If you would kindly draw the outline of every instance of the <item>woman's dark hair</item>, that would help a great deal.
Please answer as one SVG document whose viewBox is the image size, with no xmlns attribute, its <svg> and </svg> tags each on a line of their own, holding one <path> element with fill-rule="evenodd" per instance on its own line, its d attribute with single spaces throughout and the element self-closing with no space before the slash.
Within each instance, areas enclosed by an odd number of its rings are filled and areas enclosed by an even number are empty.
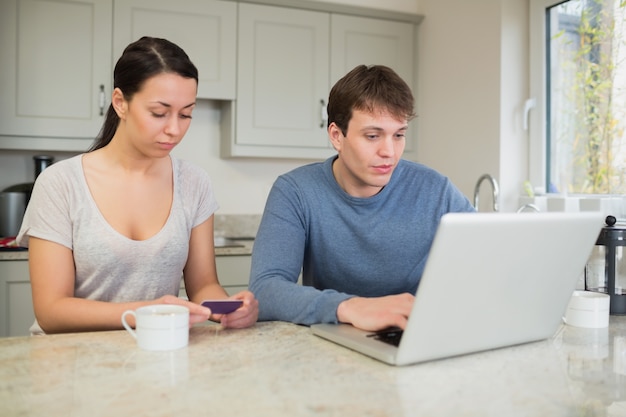
<svg viewBox="0 0 626 417">
<path fill-rule="evenodd" d="M 328 113 L 328 124 L 335 123 L 345 136 L 353 110 L 358 110 L 370 112 L 377 110 L 385 110 L 398 119 L 410 120 L 415 117 L 414 108 L 414 98 L 410 88 L 392 69 L 385 66 L 377 65 L 369 66 L 361 65 L 356 67 L 337 82 L 330 91 L 327 109 Z"/>
<path fill-rule="evenodd" d="M 185 52 L 177 45 L 165 39 L 149 37 L 143 37 L 127 46 L 115 66 L 113 77 L 113 88 L 119 88 L 128 102 L 141 89 L 146 80 L 161 73 L 174 73 L 186 78 L 194 78 L 198 83 L 198 71 Z M 101 148 L 107 145 L 113 137 L 119 124 L 119 118 L 111 103 L 108 109 L 104 123 L 94 143 L 88 151 L 90 152 Z"/>
</svg>

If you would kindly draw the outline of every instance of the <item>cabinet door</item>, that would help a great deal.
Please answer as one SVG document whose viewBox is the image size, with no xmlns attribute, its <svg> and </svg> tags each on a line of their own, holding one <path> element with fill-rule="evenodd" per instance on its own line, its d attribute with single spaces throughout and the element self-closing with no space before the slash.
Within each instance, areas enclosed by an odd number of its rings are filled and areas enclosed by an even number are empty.
<svg viewBox="0 0 626 417">
<path fill-rule="evenodd" d="M 251 255 L 229 255 L 227 256 L 216 256 L 216 265 L 219 281 L 230 296 L 236 293 L 247 289 L 249 283 L 249 279 L 251 266 Z"/>
<path fill-rule="evenodd" d="M 251 267 L 251 255 L 223 255 L 221 256 L 216 256 L 216 265 L 218 277 L 221 285 L 230 296 L 248 289 L 249 278 Z M 179 293 L 179 297 L 188 299 L 184 286 L 184 280 L 182 280 Z"/>
<path fill-rule="evenodd" d="M 415 28 L 414 24 L 368 18 L 332 14 L 331 19 L 331 83 L 333 84 L 348 72 L 358 65 L 385 65 L 394 69 L 410 86 L 414 77 L 414 34 Z"/>
<path fill-rule="evenodd" d="M 384 65 L 393 69 L 411 86 L 415 86 L 415 56 L 416 26 L 412 24 L 378 19 L 357 17 L 332 14 L 331 19 L 331 83 L 333 84 L 357 65 Z M 412 126 L 407 135 L 407 145 L 404 156 L 411 156 L 415 148 L 415 126 Z"/>
<path fill-rule="evenodd" d="M 332 154 L 326 131 L 325 108 L 329 86 L 329 14 L 310 11 L 240 3 L 239 8 L 238 53 L 238 85 L 236 109 L 236 138 L 231 150 L 231 156 L 256 156 L 310 158 L 324 158 Z"/>
<path fill-rule="evenodd" d="M 2 67 L 0 80 L 0 135 L 72 138 L 94 138 L 100 130 L 111 90 L 111 34 L 112 0 L 1 0 L 0 5 L 0 60 Z"/>
<path fill-rule="evenodd" d="M 236 26 L 237 6 L 235 2 L 203 0 L 180 0 L 173 2 L 169 0 L 116 0 L 114 11 L 114 47 L 113 62 L 117 61 L 128 44 L 144 36 L 150 36 L 168 39 L 184 49 L 199 70 L 198 98 L 235 99 L 236 73 Z"/>
<path fill-rule="evenodd" d="M 10 261 L 0 261 L 0 337 L 19 336 L 30 335 L 29 329 L 34 322 L 34 315 L 28 265 L 28 260 L 12 260 Z"/>
</svg>

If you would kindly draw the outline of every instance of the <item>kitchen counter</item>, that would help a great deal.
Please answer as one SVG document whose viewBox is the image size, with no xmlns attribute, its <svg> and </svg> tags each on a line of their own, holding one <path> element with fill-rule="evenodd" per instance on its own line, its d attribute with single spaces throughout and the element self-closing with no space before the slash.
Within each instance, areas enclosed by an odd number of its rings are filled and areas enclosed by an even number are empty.
<svg viewBox="0 0 626 417">
<path fill-rule="evenodd" d="M 241 255 L 251 255 L 254 241 L 249 239 L 244 240 L 236 240 L 240 246 L 232 247 L 215 247 L 215 255 L 218 256 Z M 0 261 L 7 260 L 28 260 L 28 250 L 20 250 L 18 251 L 0 251 Z"/>
<path fill-rule="evenodd" d="M 26 250 L 17 250 L 15 251 L 0 251 L 0 261 L 9 260 L 28 260 L 28 251 Z"/>
<path fill-rule="evenodd" d="M 261 219 L 261 215 L 221 215 L 215 214 L 215 236 L 219 238 L 224 237 L 228 237 L 237 242 L 241 246 L 231 247 L 215 247 L 215 256 L 244 255 L 251 255 L 255 236 Z M 28 251 L 23 250 L 17 251 L 0 251 L 0 261 L 5 260 L 28 260 Z"/>
<path fill-rule="evenodd" d="M 189 346 L 173 352 L 148 352 L 139 350 L 129 333 L 118 331 L 0 339 L 0 415 L 5 416 L 185 416 L 209 415 L 222 416 L 482 416 L 626 416 L 626 317 L 611 316 L 609 328 L 594 330 L 564 326 L 549 340 L 399 368 L 384 364 L 312 335 L 309 328 L 281 322 L 265 322 L 244 330 L 223 330 L 215 323 L 191 328 Z"/>
</svg>

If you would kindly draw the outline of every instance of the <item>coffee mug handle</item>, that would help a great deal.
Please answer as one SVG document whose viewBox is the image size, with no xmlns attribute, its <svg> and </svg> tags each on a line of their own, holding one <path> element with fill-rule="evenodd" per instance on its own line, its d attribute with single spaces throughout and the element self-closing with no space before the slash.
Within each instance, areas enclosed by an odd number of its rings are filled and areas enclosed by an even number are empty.
<svg viewBox="0 0 626 417">
<path fill-rule="evenodd" d="M 134 316 L 136 321 L 136 315 L 135 311 L 131 310 L 127 310 L 122 314 L 121 319 L 123 325 L 126 330 L 137 340 L 137 336 L 135 330 L 128 324 L 126 320 L 126 316 L 130 314 Z"/>
</svg>

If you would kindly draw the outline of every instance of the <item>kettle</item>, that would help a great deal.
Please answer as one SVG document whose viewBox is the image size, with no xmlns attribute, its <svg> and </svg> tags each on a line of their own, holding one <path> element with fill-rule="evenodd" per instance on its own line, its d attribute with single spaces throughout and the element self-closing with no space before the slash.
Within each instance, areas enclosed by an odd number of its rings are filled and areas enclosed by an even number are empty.
<svg viewBox="0 0 626 417">
<path fill-rule="evenodd" d="M 605 221 L 606 225 L 601 230 L 585 268 L 585 290 L 605 293 L 610 296 L 610 305 L 609 314 L 614 315 L 626 315 L 626 225 L 617 225 L 615 216 L 607 216 Z"/>
</svg>

